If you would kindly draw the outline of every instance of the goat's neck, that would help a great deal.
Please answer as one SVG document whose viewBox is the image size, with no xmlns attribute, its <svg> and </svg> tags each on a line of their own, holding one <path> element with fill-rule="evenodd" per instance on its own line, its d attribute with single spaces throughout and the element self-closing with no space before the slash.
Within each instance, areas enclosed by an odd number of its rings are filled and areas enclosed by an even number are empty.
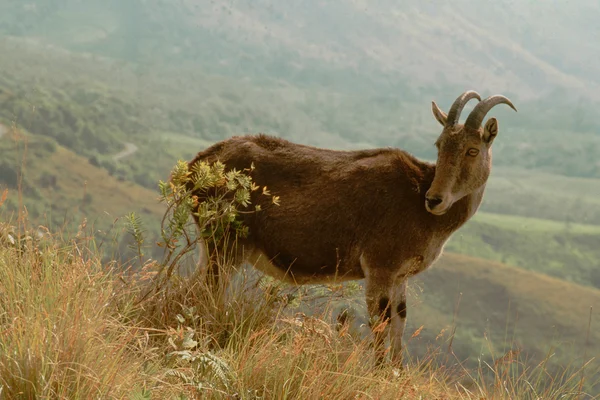
<svg viewBox="0 0 600 400">
<path fill-rule="evenodd" d="M 459 228 L 471 218 L 477 211 L 482 201 L 486 185 L 485 184 L 469 195 L 463 197 L 455 203 L 445 215 L 438 217 L 441 224 L 449 231 L 454 231 Z"/>
</svg>

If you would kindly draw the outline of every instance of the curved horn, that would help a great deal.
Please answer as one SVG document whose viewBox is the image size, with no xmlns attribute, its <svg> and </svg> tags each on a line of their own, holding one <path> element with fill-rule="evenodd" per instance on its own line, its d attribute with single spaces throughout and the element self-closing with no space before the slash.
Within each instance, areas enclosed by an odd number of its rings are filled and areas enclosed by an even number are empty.
<svg viewBox="0 0 600 400">
<path fill-rule="evenodd" d="M 453 126 L 457 124 L 461 113 L 464 107 L 469 100 L 475 98 L 481 101 L 481 97 L 476 91 L 471 90 L 465 92 L 455 100 L 450 109 L 448 113 L 447 118 L 446 126 Z"/>
<path fill-rule="evenodd" d="M 504 96 L 500 95 L 494 95 L 487 98 L 476 105 L 466 120 L 464 126 L 473 129 L 478 129 L 481 125 L 483 120 L 488 112 L 495 106 L 499 104 L 506 104 L 511 107 L 515 111 L 517 111 L 515 107 L 509 99 Z"/>
</svg>

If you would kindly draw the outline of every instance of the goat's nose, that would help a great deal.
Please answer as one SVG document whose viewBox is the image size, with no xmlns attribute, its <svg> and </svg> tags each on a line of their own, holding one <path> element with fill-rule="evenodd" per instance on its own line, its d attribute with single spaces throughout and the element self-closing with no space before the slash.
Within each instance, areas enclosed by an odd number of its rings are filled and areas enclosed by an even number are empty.
<svg viewBox="0 0 600 400">
<path fill-rule="evenodd" d="M 443 199 L 438 197 L 427 197 L 426 199 L 428 207 L 431 209 L 435 208 L 437 206 L 442 203 Z"/>
</svg>

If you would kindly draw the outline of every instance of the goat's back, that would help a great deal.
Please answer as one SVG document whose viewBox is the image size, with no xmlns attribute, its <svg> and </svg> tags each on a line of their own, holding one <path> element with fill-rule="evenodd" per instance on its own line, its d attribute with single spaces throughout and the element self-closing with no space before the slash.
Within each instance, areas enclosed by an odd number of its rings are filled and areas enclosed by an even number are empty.
<svg viewBox="0 0 600 400">
<path fill-rule="evenodd" d="M 393 237 L 392 231 L 397 230 L 398 216 L 405 225 L 410 225 L 417 215 L 423 212 L 424 192 L 421 186 L 427 169 L 411 155 L 396 149 L 379 149 L 352 151 L 337 151 L 296 144 L 282 139 L 263 135 L 233 137 L 218 143 L 199 153 L 191 164 L 200 161 L 212 163 L 218 160 L 225 164 L 226 168 L 242 170 L 255 164 L 251 175 L 258 186 L 266 186 L 272 194 L 280 197 L 280 206 L 274 205 L 270 197 L 262 195 L 260 190 L 252 193 L 252 203 L 261 205 L 261 212 L 241 215 L 249 230 L 248 241 L 266 255 L 279 268 L 292 268 L 296 275 L 311 274 L 331 275 L 336 272 L 360 274 L 359 260 L 361 248 L 375 237 Z"/>
</svg>

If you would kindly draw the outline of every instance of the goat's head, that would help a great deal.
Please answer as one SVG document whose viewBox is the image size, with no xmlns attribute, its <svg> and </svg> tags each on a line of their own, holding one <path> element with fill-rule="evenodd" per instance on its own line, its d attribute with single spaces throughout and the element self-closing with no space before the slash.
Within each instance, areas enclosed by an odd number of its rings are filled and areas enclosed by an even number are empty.
<svg viewBox="0 0 600 400">
<path fill-rule="evenodd" d="M 473 91 L 467 91 L 455 100 L 447 114 L 440 109 L 435 102 L 431 102 L 434 116 L 444 128 L 435 144 L 438 149 L 438 153 L 435 176 L 432 184 L 426 195 L 426 208 L 431 214 L 440 215 L 445 214 L 456 201 L 482 187 L 486 182 L 489 176 L 491 168 L 491 145 L 498 132 L 498 121 L 492 117 L 481 127 L 484 118 L 491 108 L 500 103 L 506 104 L 516 111 L 516 109 L 509 99 L 500 95 L 491 96 L 482 101 L 480 95 Z M 469 115 L 464 124 L 458 124 L 460 114 L 466 103 L 474 97 L 480 101 Z"/>
</svg>

